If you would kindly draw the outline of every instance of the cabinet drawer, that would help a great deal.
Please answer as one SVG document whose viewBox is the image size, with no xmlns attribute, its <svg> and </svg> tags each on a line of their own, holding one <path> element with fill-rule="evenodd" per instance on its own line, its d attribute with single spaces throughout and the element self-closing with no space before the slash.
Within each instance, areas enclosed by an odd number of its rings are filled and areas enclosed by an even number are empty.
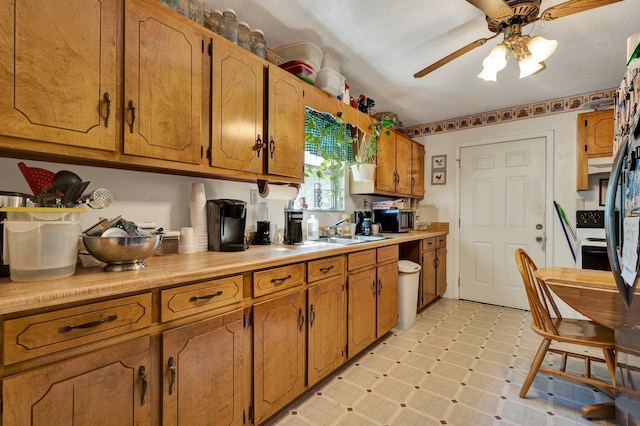
<svg viewBox="0 0 640 426">
<path fill-rule="evenodd" d="M 337 276 L 343 273 L 344 269 L 344 256 L 336 256 L 323 259 L 311 261 L 308 262 L 308 275 L 307 282 L 311 283 L 318 280 L 329 277 Z"/>
<path fill-rule="evenodd" d="M 254 272 L 253 277 L 254 297 L 258 297 L 264 295 L 303 284 L 305 280 L 305 263 L 300 263 L 258 272 Z"/>
<path fill-rule="evenodd" d="M 436 248 L 446 247 L 446 235 L 440 235 L 442 236 L 435 237 L 436 241 Z"/>
<path fill-rule="evenodd" d="M 430 237 L 432 238 L 427 238 L 422 240 L 422 251 L 430 250 L 436 248 L 436 237 Z"/>
<path fill-rule="evenodd" d="M 73 348 L 91 342 L 122 334 L 149 326 L 152 320 L 151 310 L 152 300 L 151 293 L 139 295 L 44 313 L 5 321 L 3 337 L 4 361 L 6 365 L 63 350 Z"/>
<path fill-rule="evenodd" d="M 161 317 L 162 321 L 167 321 L 210 310 L 241 301 L 243 298 L 243 279 L 242 275 L 238 275 L 228 277 L 161 291 Z"/>
<path fill-rule="evenodd" d="M 358 269 L 369 266 L 375 266 L 376 262 L 376 249 L 370 249 L 368 250 L 364 250 L 357 252 L 348 254 L 348 270 L 350 271 Z"/>
<path fill-rule="evenodd" d="M 399 256 L 399 249 L 398 245 L 393 245 L 389 246 L 381 247 L 377 249 L 377 262 L 380 263 L 390 261 L 398 260 Z"/>
</svg>

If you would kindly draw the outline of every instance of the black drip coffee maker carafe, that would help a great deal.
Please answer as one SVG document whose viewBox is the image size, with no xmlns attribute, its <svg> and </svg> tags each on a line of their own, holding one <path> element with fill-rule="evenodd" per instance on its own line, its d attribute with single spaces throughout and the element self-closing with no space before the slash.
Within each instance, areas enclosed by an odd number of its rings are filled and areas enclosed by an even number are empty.
<svg viewBox="0 0 640 426">
<path fill-rule="evenodd" d="M 269 210 L 267 202 L 261 202 L 258 206 L 258 211 L 257 228 L 255 236 L 251 244 L 260 245 L 270 245 L 270 231 Z"/>
</svg>

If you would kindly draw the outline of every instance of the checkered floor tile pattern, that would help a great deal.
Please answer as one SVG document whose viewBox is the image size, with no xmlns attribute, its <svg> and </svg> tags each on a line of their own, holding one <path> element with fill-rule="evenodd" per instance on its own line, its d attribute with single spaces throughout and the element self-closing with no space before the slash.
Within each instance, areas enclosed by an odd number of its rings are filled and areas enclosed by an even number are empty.
<svg viewBox="0 0 640 426">
<path fill-rule="evenodd" d="M 530 330 L 530 312 L 460 300 L 441 299 L 419 312 L 414 328 L 404 331 L 395 329 L 381 341 L 353 360 L 266 424 L 270 426 L 327 425 L 447 425 L 468 426 L 497 425 L 614 425 L 613 421 L 589 421 L 578 413 L 582 405 L 611 401 L 609 396 L 593 388 L 539 373 L 524 400 L 518 394 L 541 338 Z M 597 376 L 607 378 L 606 367 L 600 366 L 593 370 Z M 559 363 L 559 357 L 553 354 L 544 359 L 546 364 Z M 581 372 L 582 363 L 567 367 Z"/>
</svg>

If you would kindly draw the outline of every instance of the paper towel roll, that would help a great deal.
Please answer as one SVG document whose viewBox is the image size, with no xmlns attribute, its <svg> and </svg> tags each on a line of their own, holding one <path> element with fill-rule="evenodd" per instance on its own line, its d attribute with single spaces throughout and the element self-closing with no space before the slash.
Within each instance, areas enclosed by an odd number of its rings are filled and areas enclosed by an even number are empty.
<svg viewBox="0 0 640 426">
<path fill-rule="evenodd" d="M 625 62 L 628 68 L 636 68 L 640 67 L 640 58 L 637 58 L 638 54 L 635 50 L 640 49 L 640 33 L 636 33 L 627 38 L 627 47 L 626 58 Z M 632 59 L 632 55 L 633 57 L 635 52 L 636 59 Z"/>
<path fill-rule="evenodd" d="M 267 198 L 271 200 L 292 200 L 296 198 L 298 194 L 298 188 L 294 186 L 271 184 L 265 185 L 263 190 L 259 192 L 260 198 Z"/>
</svg>

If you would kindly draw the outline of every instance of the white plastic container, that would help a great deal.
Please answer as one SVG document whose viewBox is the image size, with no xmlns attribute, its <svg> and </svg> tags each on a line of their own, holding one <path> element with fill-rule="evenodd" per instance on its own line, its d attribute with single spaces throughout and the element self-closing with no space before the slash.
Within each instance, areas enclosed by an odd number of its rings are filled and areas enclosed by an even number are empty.
<svg viewBox="0 0 640 426">
<path fill-rule="evenodd" d="M 321 49 L 316 45 L 310 42 L 299 42 L 286 45 L 273 49 L 273 52 L 280 57 L 286 62 L 293 60 L 303 61 L 308 64 L 317 72 L 320 70 L 323 53 Z"/>
<path fill-rule="evenodd" d="M 312 216 L 307 220 L 307 240 L 318 240 L 319 238 L 319 223 L 317 217 L 316 219 L 314 215 L 310 215 Z"/>
<path fill-rule="evenodd" d="M 408 260 L 398 260 L 399 273 L 398 292 L 398 323 L 396 327 L 401 330 L 409 330 L 414 326 L 416 319 L 419 281 L 420 265 Z"/>
<path fill-rule="evenodd" d="M 81 232 L 81 226 L 79 220 L 79 214 L 85 209 L 69 208 L 27 208 L 5 208 L 1 210 L 7 213 L 7 219 L 4 223 L 5 229 L 5 262 L 9 263 L 10 277 L 13 281 L 23 282 L 48 280 L 67 277 L 75 273 L 78 243 Z"/>
<path fill-rule="evenodd" d="M 330 68 L 340 74 L 341 72 L 341 65 L 339 61 L 334 57 L 330 54 L 326 52 L 324 52 L 321 64 L 321 69 L 326 68 Z"/>
<path fill-rule="evenodd" d="M 317 74 L 315 81 L 315 86 L 335 97 L 342 94 L 344 89 L 345 79 L 341 74 L 330 68 L 322 68 Z"/>
</svg>

